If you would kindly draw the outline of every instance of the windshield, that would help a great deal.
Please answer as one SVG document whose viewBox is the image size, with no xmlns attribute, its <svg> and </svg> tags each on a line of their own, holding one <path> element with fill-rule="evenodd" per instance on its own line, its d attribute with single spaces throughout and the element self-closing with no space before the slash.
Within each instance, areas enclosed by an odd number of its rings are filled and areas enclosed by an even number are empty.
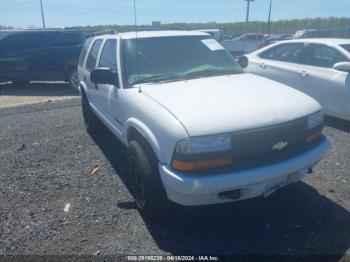
<svg viewBox="0 0 350 262">
<path fill-rule="evenodd" d="M 128 85 L 133 85 L 139 83 L 146 83 L 166 81 L 171 81 L 212 76 L 243 73 L 242 69 L 229 53 L 218 43 L 213 39 L 208 39 L 208 36 L 177 36 L 175 37 L 164 37 L 148 38 L 130 39 L 124 40 L 123 46 L 125 78 Z M 138 51 L 138 60 L 137 57 L 137 49 Z"/>
<path fill-rule="evenodd" d="M 350 54 L 350 44 L 345 44 L 347 45 L 341 45 L 341 47 L 348 51 Z"/>
</svg>

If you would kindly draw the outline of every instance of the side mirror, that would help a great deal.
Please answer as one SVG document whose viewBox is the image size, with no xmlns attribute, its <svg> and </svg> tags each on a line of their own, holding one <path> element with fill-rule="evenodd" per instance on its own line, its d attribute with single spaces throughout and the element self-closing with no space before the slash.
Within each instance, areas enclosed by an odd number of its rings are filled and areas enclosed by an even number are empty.
<svg viewBox="0 0 350 262">
<path fill-rule="evenodd" d="M 246 56 L 241 56 L 240 58 L 239 56 L 238 63 L 240 64 L 243 69 L 247 67 L 249 62 L 248 59 L 248 57 Z"/>
<path fill-rule="evenodd" d="M 350 62 L 338 62 L 340 63 L 336 63 L 333 67 L 333 69 L 350 73 Z"/>
<path fill-rule="evenodd" d="M 93 69 L 90 75 L 90 80 L 95 84 L 105 84 L 116 85 L 117 83 L 117 74 L 114 72 L 109 68 L 95 68 L 97 69 Z"/>
</svg>

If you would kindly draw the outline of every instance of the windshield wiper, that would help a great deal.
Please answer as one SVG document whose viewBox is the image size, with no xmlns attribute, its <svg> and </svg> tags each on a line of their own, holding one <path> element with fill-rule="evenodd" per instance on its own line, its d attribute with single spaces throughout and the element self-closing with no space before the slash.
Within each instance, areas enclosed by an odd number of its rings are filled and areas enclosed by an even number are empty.
<svg viewBox="0 0 350 262">
<path fill-rule="evenodd" d="M 164 82 L 162 81 L 176 80 L 181 79 L 185 77 L 185 75 L 177 74 L 167 74 L 165 75 L 155 75 L 143 78 L 135 81 L 131 84 L 132 86 L 136 84 L 147 83 Z"/>
<path fill-rule="evenodd" d="M 202 77 L 213 76 L 226 75 L 230 74 L 234 74 L 236 73 L 231 70 L 213 69 L 205 69 L 207 70 L 203 70 L 191 72 L 186 74 L 186 77 L 195 77 L 197 76 Z"/>
</svg>

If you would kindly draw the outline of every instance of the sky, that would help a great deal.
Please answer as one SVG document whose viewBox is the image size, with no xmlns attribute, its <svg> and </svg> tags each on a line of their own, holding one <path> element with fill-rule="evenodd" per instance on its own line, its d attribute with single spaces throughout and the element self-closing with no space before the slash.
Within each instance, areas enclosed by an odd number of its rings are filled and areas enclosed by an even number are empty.
<svg viewBox="0 0 350 262">
<path fill-rule="evenodd" d="M 230 22 L 245 21 L 246 3 L 244 0 L 136 0 L 137 14 L 137 20 L 138 24 L 149 24 L 153 21 L 161 21 L 162 23 L 183 22 L 208 22 L 212 21 L 221 22 Z M 43 3 L 47 27 L 60 27 L 84 25 L 94 25 L 115 24 L 126 25 L 134 24 L 134 17 L 133 0 L 42 0 Z M 312 18 L 319 17 L 350 17 L 350 0 L 273 0 L 272 20 L 303 18 L 308 17 Z M 42 25 L 40 9 L 40 0 L 0 0 L 0 25 L 20 27 L 36 26 L 38 27 Z M 270 0 L 255 0 L 251 5 L 250 20 L 267 20 Z"/>
</svg>

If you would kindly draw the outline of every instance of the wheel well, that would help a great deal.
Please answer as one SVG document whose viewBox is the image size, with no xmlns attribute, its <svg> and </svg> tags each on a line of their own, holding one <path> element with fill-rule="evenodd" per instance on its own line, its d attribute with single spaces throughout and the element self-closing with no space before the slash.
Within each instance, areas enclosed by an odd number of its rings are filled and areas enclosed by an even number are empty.
<svg viewBox="0 0 350 262">
<path fill-rule="evenodd" d="M 157 156 L 152 147 L 148 141 L 137 129 L 133 127 L 129 127 L 127 133 L 127 139 L 128 143 L 133 140 L 134 140 L 138 142 L 147 147 L 148 147 L 149 150 L 151 150 L 156 159 L 159 161 L 159 160 Z"/>
<path fill-rule="evenodd" d="M 132 127 L 130 127 L 127 132 L 127 141 L 130 142 L 130 141 L 135 140 L 141 139 L 145 140 L 144 138 L 136 128 Z"/>
</svg>

